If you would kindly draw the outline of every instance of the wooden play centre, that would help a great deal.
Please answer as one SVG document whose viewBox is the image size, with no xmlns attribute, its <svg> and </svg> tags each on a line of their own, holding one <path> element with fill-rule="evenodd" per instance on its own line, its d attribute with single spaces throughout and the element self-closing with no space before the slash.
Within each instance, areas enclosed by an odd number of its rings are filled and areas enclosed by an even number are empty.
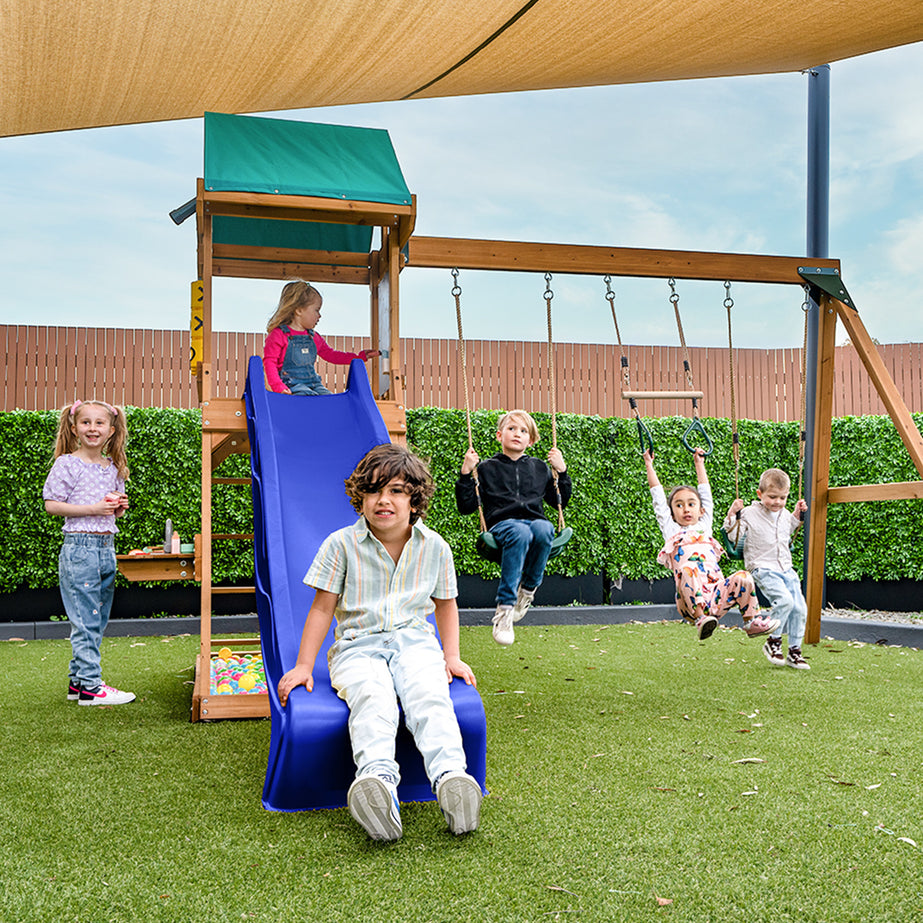
<svg viewBox="0 0 923 923">
<path fill-rule="evenodd" d="M 214 543 L 253 541 L 252 534 L 215 534 L 212 529 L 212 500 L 218 490 L 248 483 L 248 479 L 215 477 L 214 471 L 230 454 L 251 452 L 244 398 L 214 398 L 212 339 L 214 305 L 213 280 L 217 277 L 357 284 L 369 288 L 371 346 L 382 354 L 370 362 L 371 390 L 390 439 L 402 441 L 406 432 L 403 381 L 414 370 L 404 369 L 400 352 L 399 303 L 401 270 L 427 268 L 756 283 L 796 286 L 808 292 L 815 335 L 805 363 L 814 382 L 814 398 L 804 425 L 810 436 L 805 491 L 811 506 L 806 524 L 805 593 L 808 605 L 807 643 L 819 642 L 828 507 L 837 503 L 923 498 L 923 440 L 844 284 L 839 260 L 773 256 L 414 236 L 416 199 L 408 190 L 386 131 L 207 113 L 205 121 L 205 169 L 195 194 L 198 276 L 192 296 L 193 366 L 202 414 L 201 533 L 195 537 L 195 554 L 119 561 L 122 573 L 134 580 L 195 580 L 201 584 L 201 637 L 192 702 L 192 721 L 269 715 L 268 694 L 217 695 L 211 685 L 212 661 L 221 647 L 257 652 L 267 639 L 223 640 L 212 637 L 212 598 L 222 593 L 253 593 L 255 588 L 215 586 L 211 578 Z M 922 479 L 913 482 L 829 487 L 835 333 L 842 322 Z M 680 397 L 673 391 L 645 395 L 654 400 Z"/>
</svg>

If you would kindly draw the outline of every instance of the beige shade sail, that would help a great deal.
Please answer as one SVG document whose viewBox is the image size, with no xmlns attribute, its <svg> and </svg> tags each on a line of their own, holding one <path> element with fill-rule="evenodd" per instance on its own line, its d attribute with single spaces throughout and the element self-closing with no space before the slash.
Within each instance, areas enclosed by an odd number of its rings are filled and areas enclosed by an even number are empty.
<svg viewBox="0 0 923 923">
<path fill-rule="evenodd" d="M 300 0 L 209 0 L 0 0 L 0 136 L 198 117 L 206 111 L 249 113 L 403 99 L 793 71 L 923 39 L 923 4 L 917 0 L 571 0 Z"/>
</svg>

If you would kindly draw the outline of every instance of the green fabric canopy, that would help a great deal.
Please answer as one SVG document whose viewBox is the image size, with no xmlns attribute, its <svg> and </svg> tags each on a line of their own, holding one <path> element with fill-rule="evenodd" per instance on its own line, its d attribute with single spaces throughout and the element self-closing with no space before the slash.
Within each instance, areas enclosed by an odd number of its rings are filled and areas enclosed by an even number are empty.
<svg viewBox="0 0 923 923">
<path fill-rule="evenodd" d="M 305 196 L 408 205 L 412 200 L 386 130 L 262 118 L 206 112 L 204 122 L 204 184 L 207 191 L 235 191 Z M 371 245 L 372 227 L 354 225 L 226 217 L 218 217 L 214 221 L 214 241 L 227 244 L 368 253 Z"/>
</svg>

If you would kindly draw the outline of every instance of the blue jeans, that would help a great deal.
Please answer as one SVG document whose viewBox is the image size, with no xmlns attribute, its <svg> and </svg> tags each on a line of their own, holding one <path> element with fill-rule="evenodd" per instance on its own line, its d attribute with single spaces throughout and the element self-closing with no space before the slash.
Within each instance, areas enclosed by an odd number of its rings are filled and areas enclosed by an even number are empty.
<svg viewBox="0 0 923 923">
<path fill-rule="evenodd" d="M 102 637 L 108 622 L 113 599 L 116 562 L 113 534 L 66 533 L 59 557 L 59 583 L 64 608 L 71 626 L 70 638 L 73 657 L 69 666 L 69 675 L 83 685 L 91 688 L 101 684 L 100 648 Z"/>
<path fill-rule="evenodd" d="M 311 396 L 321 396 L 332 394 L 326 387 L 321 384 L 310 385 L 302 382 L 293 382 L 288 384 L 290 390 L 292 395 Z"/>
<path fill-rule="evenodd" d="M 444 656 L 434 633 L 422 629 L 406 628 L 336 642 L 329 654 L 330 678 L 332 686 L 349 707 L 348 727 L 357 775 L 387 773 L 400 780 L 399 768 L 395 758 L 395 740 L 399 721 L 398 698 L 403 709 L 405 722 L 423 759 L 426 773 L 432 784 L 445 771 L 465 771 L 466 761 L 461 734 L 450 696 Z"/>
<path fill-rule="evenodd" d="M 519 586 L 533 590 L 541 584 L 554 536 L 554 526 L 546 519 L 534 520 L 508 519 L 497 523 L 489 529 L 502 550 L 500 579 L 496 599 L 497 605 L 515 605 Z"/>
<path fill-rule="evenodd" d="M 787 633 L 789 647 L 800 647 L 805 633 L 807 608 L 797 573 L 792 568 L 782 572 L 766 568 L 756 568 L 751 572 L 757 586 L 770 603 L 771 610 L 768 614 L 770 618 L 779 618 L 780 626 L 772 637 L 781 637 L 782 633 Z"/>
</svg>

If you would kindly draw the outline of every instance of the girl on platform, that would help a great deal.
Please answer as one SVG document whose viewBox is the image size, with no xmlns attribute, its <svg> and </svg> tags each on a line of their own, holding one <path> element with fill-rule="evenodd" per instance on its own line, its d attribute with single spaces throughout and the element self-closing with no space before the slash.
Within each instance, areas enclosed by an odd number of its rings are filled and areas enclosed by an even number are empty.
<svg viewBox="0 0 923 923">
<path fill-rule="evenodd" d="M 327 395 L 331 393 L 324 385 L 314 366 L 318 356 L 329 363 L 347 365 L 356 358 L 366 361 L 380 354 L 378 350 L 363 350 L 357 354 L 333 350 L 314 329 L 320 319 L 323 300 L 319 292 L 310 284 L 301 280 L 287 283 L 283 288 L 278 307 L 268 322 L 263 361 L 266 377 L 270 390 L 280 393 L 313 396 Z"/>
</svg>

